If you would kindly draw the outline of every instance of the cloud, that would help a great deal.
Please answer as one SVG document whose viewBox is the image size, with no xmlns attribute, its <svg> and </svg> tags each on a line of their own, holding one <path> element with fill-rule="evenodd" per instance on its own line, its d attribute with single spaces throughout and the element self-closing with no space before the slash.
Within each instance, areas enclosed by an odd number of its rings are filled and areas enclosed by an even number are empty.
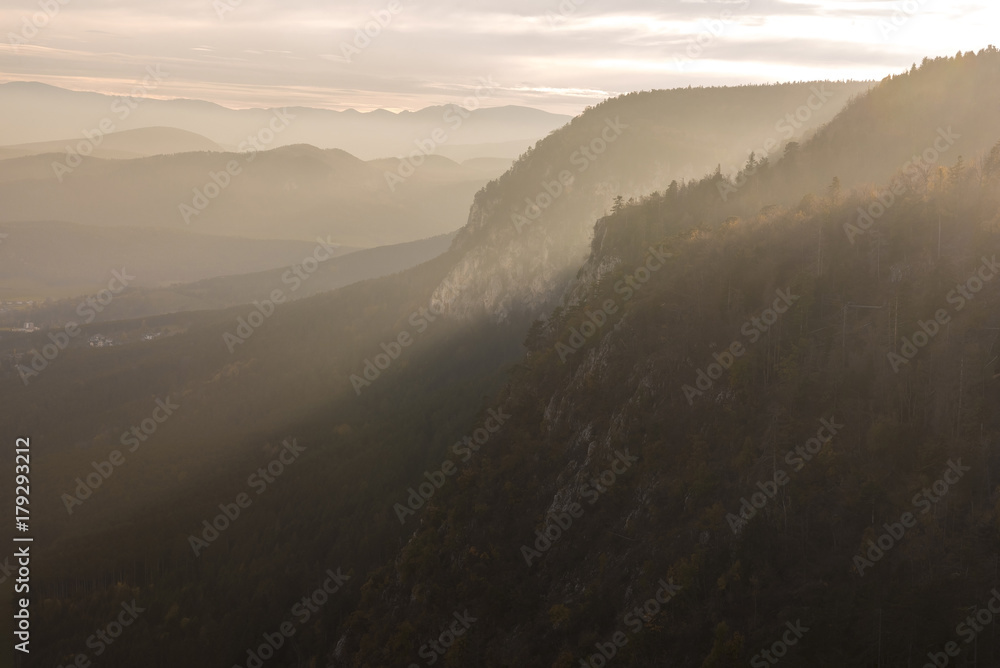
<svg viewBox="0 0 1000 668">
<path fill-rule="evenodd" d="M 587 0 L 398 0 L 403 7 L 360 54 L 345 59 L 342 48 L 378 16 L 386 16 L 389 0 L 217 0 L 233 7 L 220 18 L 211 0 L 179 0 L 169 3 L 148 3 L 135 0 L 71 0 L 24 45 L 13 47 L 6 38 L 0 44 L 0 80 L 31 80 L 111 92 L 129 85 L 148 64 L 159 63 L 172 74 L 162 94 L 202 98 L 233 107 L 301 105 L 403 109 L 458 102 L 477 78 L 491 76 L 504 86 L 495 104 L 527 104 L 570 114 L 611 94 L 641 89 L 828 78 L 881 78 L 925 57 L 981 48 L 991 41 L 990 27 L 998 24 L 1000 11 L 991 0 L 919 0 L 920 10 L 887 36 L 878 26 L 900 12 L 901 3 L 881 0 L 620 0 L 613 4 Z M 0 8 L 0 25 L 16 35 L 38 6 L 24 1 Z M 682 70 L 675 65 L 697 40 L 706 42 L 705 34 L 711 37 Z"/>
</svg>

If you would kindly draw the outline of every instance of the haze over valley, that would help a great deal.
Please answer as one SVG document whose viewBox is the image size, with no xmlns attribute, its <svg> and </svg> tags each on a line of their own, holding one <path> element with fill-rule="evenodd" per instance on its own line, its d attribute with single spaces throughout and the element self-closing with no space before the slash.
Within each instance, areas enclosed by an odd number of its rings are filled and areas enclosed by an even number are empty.
<svg viewBox="0 0 1000 668">
<path fill-rule="evenodd" d="M 209 3 L 36 3 L 0 8 L 7 38 L 0 43 L 0 440 L 4 441 L 0 568 L 0 667 L 199 666 L 647 668 L 1000 666 L 997 559 L 1000 535 L 1000 51 L 990 43 L 1000 12 L 992 3 L 752 2 L 649 3 L 323 3 L 219 0 Z"/>
</svg>

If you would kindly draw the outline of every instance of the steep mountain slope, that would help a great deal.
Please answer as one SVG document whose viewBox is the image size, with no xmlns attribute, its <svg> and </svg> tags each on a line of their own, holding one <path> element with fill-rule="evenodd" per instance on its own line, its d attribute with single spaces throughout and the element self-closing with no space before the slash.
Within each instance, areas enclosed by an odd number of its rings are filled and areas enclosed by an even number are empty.
<svg viewBox="0 0 1000 668">
<path fill-rule="evenodd" d="M 758 206 L 794 203 L 804 192 L 823 191 L 836 175 L 844 189 L 887 180 L 899 170 L 916 168 L 923 172 L 993 144 L 1000 128 L 995 111 L 1000 103 L 1000 56 L 994 48 L 959 58 L 926 61 L 921 68 L 886 80 L 848 104 L 848 98 L 860 88 L 844 84 L 799 84 L 790 86 L 730 89 L 694 89 L 632 94 L 597 106 L 542 142 L 507 174 L 477 195 L 470 221 L 455 243 L 466 255 L 448 279 L 461 285 L 461 296 L 452 306 L 452 312 L 460 316 L 485 312 L 501 320 L 513 311 L 544 314 L 580 263 L 590 238 L 590 221 L 610 209 L 613 196 L 632 196 L 664 188 L 674 178 L 668 165 L 691 159 L 700 177 L 717 166 L 697 157 L 701 144 L 687 144 L 693 138 L 725 144 L 723 171 L 737 165 L 744 168 L 734 180 L 718 184 L 718 198 L 725 204 L 751 179 L 755 185 L 742 195 Z M 597 156 L 612 122 L 626 129 Z M 838 113 L 836 119 L 810 139 L 800 142 L 801 134 Z M 695 116 L 682 113 L 688 104 L 703 111 Z M 559 183 L 561 169 L 572 183 L 569 187 Z M 586 149 L 593 141 L 594 161 L 589 160 Z M 926 152 L 924 162 L 912 160 Z"/>
<path fill-rule="evenodd" d="M 824 127 L 808 142 L 794 149 L 778 163 L 745 165 L 744 180 L 754 182 L 749 190 L 759 204 L 793 201 L 804 190 L 819 191 L 838 175 L 844 188 L 864 184 L 883 183 L 899 171 L 908 179 L 952 164 L 963 154 L 967 160 L 992 144 L 998 133 L 997 110 L 1000 106 L 1000 51 L 991 46 L 977 53 L 960 53 L 954 58 L 925 59 L 920 67 L 883 80 L 871 95 L 859 98 L 842 112 L 835 122 Z M 725 199 L 742 186 L 733 183 L 719 189 Z"/>
<path fill-rule="evenodd" d="M 71 170 L 63 153 L 0 161 L 0 221 L 37 220 L 64 220 L 96 226 L 158 227 L 191 230 L 208 234 L 266 239 L 300 239 L 314 242 L 317 236 L 330 237 L 338 244 L 366 247 L 413 241 L 452 232 L 465 222 L 471 197 L 483 184 L 508 167 L 503 161 L 471 162 L 467 167 L 435 155 L 400 178 L 401 160 L 362 161 L 346 153 L 300 145 L 240 153 L 188 153 L 129 160 L 84 159 Z"/>
<path fill-rule="evenodd" d="M 360 606 L 326 659 L 337 666 L 402 665 L 445 628 L 452 611 L 470 611 L 480 621 L 442 656 L 451 665 L 563 667 L 613 665 L 707 667 L 773 664 L 761 652 L 786 639 L 770 657 L 792 666 L 920 666 L 954 640 L 966 666 L 1000 662 L 998 636 L 961 621 L 984 606 L 994 593 L 1000 520 L 996 443 L 1000 440 L 1000 146 L 999 142 L 976 169 L 946 169 L 915 184 L 878 221 L 879 244 L 851 243 L 842 226 L 873 196 L 808 197 L 789 209 L 774 207 L 709 230 L 719 177 L 653 196 L 598 222 L 591 257 L 571 290 L 580 301 L 532 328 L 526 357 L 494 404 L 511 416 L 505 427 L 410 519 L 415 530 L 403 551 L 369 579 Z"/>
<path fill-rule="evenodd" d="M 772 140 L 778 145 L 800 138 L 834 117 L 853 96 L 868 89 L 869 84 L 819 82 L 733 88 L 685 89 L 630 94 L 600 104 L 536 145 L 506 175 L 477 194 L 469 222 L 455 244 L 466 255 L 448 279 L 463 286 L 461 297 L 450 306 L 457 316 L 473 316 L 484 312 L 500 320 L 517 311 L 542 314 L 585 258 L 592 231 L 592 221 L 609 210 L 616 195 L 627 198 L 665 187 L 670 183 L 700 176 L 722 165 L 728 170 L 743 164 L 750 147 Z M 803 109 L 800 121 L 787 116 Z"/>
</svg>

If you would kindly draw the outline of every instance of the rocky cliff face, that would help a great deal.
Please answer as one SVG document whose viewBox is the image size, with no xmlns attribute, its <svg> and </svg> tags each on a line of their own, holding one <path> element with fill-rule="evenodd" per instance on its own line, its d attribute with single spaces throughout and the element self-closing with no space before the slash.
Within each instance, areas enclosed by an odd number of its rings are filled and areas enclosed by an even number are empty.
<svg viewBox="0 0 1000 668">
<path fill-rule="evenodd" d="M 727 169 L 740 167 L 750 150 L 735 147 L 768 145 L 768 139 L 791 139 L 776 128 L 812 95 L 815 83 L 733 89 L 692 89 L 631 94 L 598 105 L 541 141 L 518 160 L 509 172 L 477 193 L 466 225 L 453 245 L 462 258 L 435 293 L 433 299 L 458 318 L 487 317 L 496 321 L 508 321 L 514 313 L 541 316 L 559 301 L 570 280 L 588 256 L 596 220 L 609 212 L 616 197 L 630 198 L 666 188 L 672 182 L 702 177 L 720 165 Z M 798 125 L 792 138 L 801 138 L 828 120 L 867 84 L 825 84 L 830 100 Z"/>
<path fill-rule="evenodd" d="M 482 201 L 478 196 L 470 214 L 469 235 L 476 234 L 480 244 L 470 244 L 458 263 L 435 292 L 433 301 L 441 303 L 448 312 L 461 318 L 470 318 L 483 315 L 500 322 L 509 320 L 515 312 L 537 316 L 547 311 L 572 275 L 573 269 L 587 259 L 589 225 L 578 224 L 574 229 L 566 225 L 551 229 L 539 228 L 521 233 L 512 226 L 509 231 L 502 226 L 504 202 L 500 200 Z M 591 222 L 601 212 L 595 208 L 592 214 L 580 218 Z"/>
</svg>

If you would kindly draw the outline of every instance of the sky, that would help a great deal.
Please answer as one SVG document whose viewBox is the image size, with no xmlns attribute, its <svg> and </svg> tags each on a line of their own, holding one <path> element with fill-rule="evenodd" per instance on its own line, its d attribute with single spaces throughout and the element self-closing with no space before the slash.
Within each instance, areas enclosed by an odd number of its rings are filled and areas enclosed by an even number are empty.
<svg viewBox="0 0 1000 668">
<path fill-rule="evenodd" d="M 70 89 L 122 94 L 133 88 L 151 65 L 168 74 L 149 97 L 203 99 L 234 108 L 301 106 L 368 111 L 379 108 L 397 111 L 450 103 L 489 107 L 516 104 L 572 115 L 608 97 L 635 90 L 825 79 L 881 79 L 925 58 L 979 49 L 997 41 L 1000 7 L 998 0 L 577 0 L 283 0 L 0 0 L 0 81 L 38 81 Z"/>
</svg>

